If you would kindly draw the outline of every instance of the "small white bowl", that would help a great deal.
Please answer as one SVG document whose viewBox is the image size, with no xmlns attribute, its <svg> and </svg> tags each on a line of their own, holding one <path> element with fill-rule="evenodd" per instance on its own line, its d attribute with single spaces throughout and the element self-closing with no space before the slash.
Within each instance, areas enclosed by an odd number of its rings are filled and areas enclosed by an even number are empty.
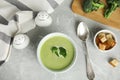
<svg viewBox="0 0 120 80">
<path fill-rule="evenodd" d="M 59 71 L 59 73 L 68 71 L 71 67 L 72 69 L 72 67 L 75 63 L 76 59 L 76 54 L 77 56 L 76 52 L 77 50 L 76 49 L 78 48 L 75 47 L 75 43 L 71 38 L 66 35 L 62 33 L 54 32 L 56 33 L 51 33 L 47 35 L 40 41 L 38 46 L 37 49 L 37 57 L 38 61 L 42 67 L 43 68 L 47 71 L 50 72 L 54 73 L 58 73 Z M 49 69 L 43 64 L 41 58 L 40 57 L 40 53 L 42 46 L 46 40 L 47 40 L 52 37 L 56 37 L 54 36 L 60 36 L 64 37 L 70 41 L 73 45 L 75 53 L 74 51 L 74 57 L 70 65 L 64 69 L 62 70 L 57 71 Z"/>
<path fill-rule="evenodd" d="M 107 52 L 112 51 L 115 47 L 117 43 L 117 40 L 115 35 L 112 31 L 108 30 L 101 30 L 97 32 L 94 37 L 94 44 L 97 49 L 102 52 Z M 101 32 L 113 34 L 112 35 L 116 43 L 111 49 L 107 50 L 103 50 L 99 49 L 99 48 L 96 43 L 96 38 L 99 33 L 101 33 Z"/>
</svg>

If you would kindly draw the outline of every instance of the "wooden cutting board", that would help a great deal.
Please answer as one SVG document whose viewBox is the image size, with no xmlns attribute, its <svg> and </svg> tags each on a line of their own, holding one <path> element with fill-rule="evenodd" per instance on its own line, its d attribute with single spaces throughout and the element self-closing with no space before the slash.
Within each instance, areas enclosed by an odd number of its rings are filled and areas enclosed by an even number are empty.
<svg viewBox="0 0 120 80">
<path fill-rule="evenodd" d="M 94 11 L 90 13 L 87 13 L 83 12 L 82 8 L 83 0 L 73 0 L 72 6 L 72 10 L 73 12 L 86 17 L 96 21 L 102 23 L 106 25 L 108 25 L 114 28 L 120 29 L 120 8 L 117 8 L 117 10 L 115 10 L 111 16 L 109 17 L 111 18 L 106 19 L 105 17 L 104 19 L 103 12 L 104 14 L 104 9 L 99 9 L 98 11 Z M 106 1 L 102 0 L 101 1 L 105 3 L 105 2 Z"/>
</svg>

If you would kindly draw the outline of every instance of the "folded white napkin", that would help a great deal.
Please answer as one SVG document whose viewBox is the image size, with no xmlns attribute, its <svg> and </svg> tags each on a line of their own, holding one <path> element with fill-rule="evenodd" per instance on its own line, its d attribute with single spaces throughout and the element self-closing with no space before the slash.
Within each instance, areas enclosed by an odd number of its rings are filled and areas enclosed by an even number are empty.
<svg viewBox="0 0 120 80">
<path fill-rule="evenodd" d="M 25 33 L 29 31 L 34 28 L 35 28 L 34 22 L 31 15 L 32 13 L 41 11 L 42 10 L 46 10 L 49 14 L 53 12 L 57 6 L 58 6 L 65 0 L 0 0 L 0 60 L 4 60 L 6 57 L 8 53 L 9 48 L 12 37 L 14 37 L 14 35 L 16 32 L 21 33 Z M 15 15 L 17 15 L 17 22 L 15 21 L 14 20 Z M 26 19 L 21 19 L 24 18 L 25 18 L 26 16 Z M 27 26 L 25 25 L 29 25 L 29 27 Z"/>
</svg>

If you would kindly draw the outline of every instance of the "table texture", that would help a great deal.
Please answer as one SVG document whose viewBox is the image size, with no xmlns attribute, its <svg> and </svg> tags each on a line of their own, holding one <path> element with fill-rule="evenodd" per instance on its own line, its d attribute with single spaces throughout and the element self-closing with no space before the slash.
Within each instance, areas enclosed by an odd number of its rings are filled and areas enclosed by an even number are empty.
<svg viewBox="0 0 120 80">
<path fill-rule="evenodd" d="M 120 31 L 116 29 L 110 27 L 86 18 L 82 16 L 76 14 L 72 12 L 71 7 L 72 0 L 65 0 L 59 7 L 55 9 L 55 10 L 51 15 L 53 22 L 51 26 L 45 28 L 37 26 L 34 30 L 29 31 L 27 34 L 30 38 L 31 42 L 28 47 L 24 48 L 26 49 L 18 50 L 12 47 L 12 53 L 8 62 L 7 62 L 1 66 L 0 67 L 0 80 L 88 80 L 86 74 L 86 66 L 85 61 L 84 50 L 85 50 L 82 45 L 82 41 L 77 37 L 76 32 L 77 27 L 80 21 L 87 23 L 89 30 L 90 28 L 90 33 L 89 38 L 87 41 L 87 45 L 89 54 L 91 61 L 95 74 L 95 79 L 93 80 L 120 80 L 120 65 L 116 66 L 118 67 L 113 68 L 108 62 L 110 58 L 115 58 L 120 59 L 120 50 L 119 52 L 120 46 Z M 62 73 L 58 73 L 56 74 L 48 72 L 41 67 L 37 60 L 37 53 L 36 55 L 37 46 L 40 40 L 46 35 L 53 32 L 60 32 L 65 34 L 72 38 L 74 40 L 76 44 L 75 46 L 77 50 L 76 53 L 77 55 L 76 60 L 72 68 L 66 72 Z M 117 38 L 117 44 L 114 50 L 111 51 L 106 53 L 103 53 L 96 49 L 96 48 L 93 43 L 93 40 L 95 33 L 102 29 L 106 29 L 110 30 L 115 33 L 115 34 Z"/>
</svg>

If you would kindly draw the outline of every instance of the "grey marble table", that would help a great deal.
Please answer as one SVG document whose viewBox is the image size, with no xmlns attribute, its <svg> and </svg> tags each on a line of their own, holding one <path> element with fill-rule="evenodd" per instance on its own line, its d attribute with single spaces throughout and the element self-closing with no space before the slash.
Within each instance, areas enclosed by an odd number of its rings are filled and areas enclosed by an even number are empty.
<svg viewBox="0 0 120 80">
<path fill-rule="evenodd" d="M 110 58 L 115 58 L 120 59 L 120 31 L 116 29 L 110 28 L 110 27 L 91 20 L 79 15 L 73 13 L 70 7 L 72 2 L 72 0 L 65 0 L 62 4 L 62 5 L 57 8 L 56 9 L 51 15 L 53 19 L 53 24 L 50 26 L 45 28 L 41 28 L 37 27 L 26 34 L 30 37 L 31 41 L 30 45 L 26 48 L 22 50 L 12 49 L 12 53 L 10 57 L 9 61 L 0 67 L 0 80 L 88 80 L 86 76 L 85 60 L 84 55 L 84 50 L 82 46 L 82 42 L 76 35 L 76 29 L 79 22 L 82 21 L 86 22 L 88 24 L 90 31 L 90 36 L 87 42 L 88 50 L 91 61 L 95 74 L 95 80 L 120 80 L 120 65 L 115 68 L 112 68 L 110 64 L 108 62 Z M 46 35 L 53 32 L 60 32 L 65 34 L 69 36 L 75 41 L 77 50 L 76 53 L 77 53 L 77 57 L 75 63 L 71 69 L 66 72 L 62 73 L 55 74 L 48 72 L 41 67 L 37 60 L 36 53 L 37 46 L 40 40 Z M 106 53 L 103 53 L 97 50 L 93 43 L 93 38 L 96 32 L 102 29 L 108 29 L 114 32 L 117 38 L 117 45 L 114 50 Z"/>
</svg>

